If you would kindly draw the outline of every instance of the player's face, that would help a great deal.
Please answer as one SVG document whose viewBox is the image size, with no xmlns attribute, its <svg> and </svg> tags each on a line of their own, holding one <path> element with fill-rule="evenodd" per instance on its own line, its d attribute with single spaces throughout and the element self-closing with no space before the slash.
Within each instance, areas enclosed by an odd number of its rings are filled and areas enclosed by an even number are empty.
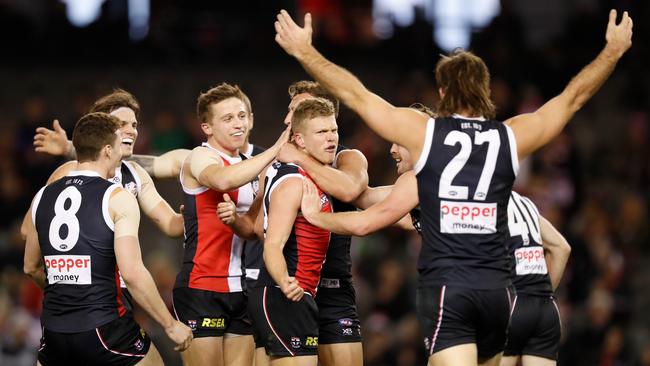
<svg viewBox="0 0 650 366">
<path fill-rule="evenodd" d="M 324 164 L 331 164 L 334 160 L 338 143 L 338 128 L 334 115 L 326 117 L 317 117 L 307 121 L 303 132 L 299 133 L 302 146 L 306 152 L 317 160 Z"/>
<path fill-rule="evenodd" d="M 397 173 L 401 175 L 402 174 L 413 169 L 413 165 L 411 159 L 410 154 L 407 149 L 400 145 L 392 144 L 390 151 L 391 155 L 396 162 L 397 169 Z"/>
<path fill-rule="evenodd" d="M 288 111 L 286 116 L 285 117 L 284 122 L 285 126 L 286 126 L 290 125 L 294 110 L 300 102 L 306 99 L 313 98 L 314 98 L 314 96 L 308 93 L 303 93 L 295 95 L 292 99 L 288 107 Z"/>
<path fill-rule="evenodd" d="M 134 145 L 138 136 L 138 129 L 137 131 L 138 123 L 134 111 L 129 108 L 122 107 L 110 113 L 124 122 L 120 130 L 122 137 L 121 146 L 123 158 L 129 158 L 133 153 Z"/>
<path fill-rule="evenodd" d="M 239 99 L 232 97 L 215 104 L 210 105 L 211 111 L 211 118 L 210 123 L 205 123 L 201 125 L 208 138 L 213 137 L 214 140 L 220 147 L 229 151 L 233 151 L 241 148 L 245 143 L 250 126 L 249 115 L 245 103 Z"/>
</svg>

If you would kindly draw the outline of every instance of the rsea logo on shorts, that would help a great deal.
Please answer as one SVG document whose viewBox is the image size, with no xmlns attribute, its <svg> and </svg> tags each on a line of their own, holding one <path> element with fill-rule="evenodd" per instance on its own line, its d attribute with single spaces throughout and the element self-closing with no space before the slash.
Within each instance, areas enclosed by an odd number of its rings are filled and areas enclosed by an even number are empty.
<svg viewBox="0 0 650 366">
<path fill-rule="evenodd" d="M 314 347 L 318 347 L 318 337 L 316 336 L 307 336 L 305 342 L 305 347 L 309 347 L 310 348 Z"/>
<path fill-rule="evenodd" d="M 539 246 L 533 247 L 523 247 L 516 250 L 514 254 L 516 262 L 516 271 L 517 275 L 542 274 L 546 274 L 548 273 L 544 254 L 543 247 Z"/>
<path fill-rule="evenodd" d="M 62 284 L 83 285 L 92 284 L 91 267 L 91 257 L 88 255 L 52 255 L 50 256 L 44 256 L 45 268 L 46 266 L 48 283 L 53 284 L 57 283 Z"/>
<path fill-rule="evenodd" d="M 206 317 L 202 319 L 201 327 L 204 328 L 209 328 L 224 329 L 225 327 L 225 319 L 223 318 L 210 318 Z"/>
<path fill-rule="evenodd" d="M 497 212 L 497 203 L 459 202 L 440 200 L 440 229 L 442 233 L 457 234 L 491 234 L 496 232 Z"/>
</svg>

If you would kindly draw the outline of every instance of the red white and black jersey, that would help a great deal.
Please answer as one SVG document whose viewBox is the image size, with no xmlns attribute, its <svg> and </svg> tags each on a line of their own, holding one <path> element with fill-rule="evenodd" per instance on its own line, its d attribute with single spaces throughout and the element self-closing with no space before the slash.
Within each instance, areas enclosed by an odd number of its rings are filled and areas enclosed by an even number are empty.
<svg viewBox="0 0 650 366">
<path fill-rule="evenodd" d="M 299 212 L 292 227 L 291 233 L 283 249 L 283 253 L 287 266 L 289 276 L 295 277 L 303 289 L 312 295 L 316 294 L 318 284 L 320 280 L 321 271 L 330 241 L 330 232 L 310 224 Z M 265 178 L 265 188 L 263 200 L 264 218 L 264 229 L 266 233 L 268 222 L 268 214 L 272 195 L 279 184 L 289 178 L 296 177 L 302 179 L 311 179 L 306 172 L 296 165 L 275 162 L 268 168 Z M 266 264 L 261 269 L 258 286 L 268 286 L 277 285 L 266 269 Z M 332 207 L 329 198 L 317 187 L 321 203 L 321 212 L 332 212 Z"/>
<path fill-rule="evenodd" d="M 509 256 L 505 241 L 508 224 L 507 208 L 511 190 L 518 168 L 516 142 L 512 130 L 502 122 L 455 115 L 447 118 L 428 119 L 422 152 L 414 168 L 417 177 L 423 237 L 423 242 L 418 265 L 420 286 L 437 286 L 452 285 L 460 287 L 479 289 L 497 289 L 510 285 Z"/>
<path fill-rule="evenodd" d="M 549 295 L 553 293 L 545 259 L 545 255 L 542 243 L 540 220 L 540 216 L 537 208 L 531 200 L 513 191 L 508 204 L 508 230 L 509 234 L 507 243 L 512 259 L 513 283 L 518 293 L 533 295 Z"/>
<path fill-rule="evenodd" d="M 114 224 L 110 216 L 108 206 L 111 193 L 120 186 L 103 179 L 95 171 L 73 171 L 68 175 L 41 189 L 35 197 L 32 209 L 32 219 L 35 224 L 47 278 L 43 303 L 42 324 L 51 331 L 72 333 L 90 330 L 123 316 L 126 312 L 121 297 L 121 290 L 114 248 Z"/>
<path fill-rule="evenodd" d="M 228 192 L 219 192 L 207 187 L 189 188 L 183 186 L 185 211 L 184 218 L 185 239 L 184 244 L 185 251 L 182 267 L 177 277 L 175 287 L 187 287 L 195 289 L 225 293 L 242 291 L 243 268 L 242 261 L 242 251 L 245 240 L 234 234 L 231 228 L 220 220 L 217 214 L 217 205 L 223 201 L 223 194 L 228 193 L 232 201 L 236 204 L 238 213 L 244 213 L 248 211 L 253 200 L 254 191 L 251 183 L 247 183 L 235 190 Z M 225 167 L 242 161 L 241 156 L 231 157 L 219 151 L 204 142 L 203 146 L 211 149 L 220 156 Z"/>
</svg>

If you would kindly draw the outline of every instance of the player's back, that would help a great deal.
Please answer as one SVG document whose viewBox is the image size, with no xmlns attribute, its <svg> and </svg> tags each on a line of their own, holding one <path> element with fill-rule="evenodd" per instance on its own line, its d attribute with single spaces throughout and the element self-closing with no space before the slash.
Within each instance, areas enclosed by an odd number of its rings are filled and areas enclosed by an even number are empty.
<svg viewBox="0 0 650 366">
<path fill-rule="evenodd" d="M 513 191 L 509 201 L 508 210 L 508 236 L 507 245 L 511 254 L 513 283 L 518 294 L 541 295 L 549 295 L 553 293 L 542 244 L 540 216 L 537 208 L 531 200 Z"/>
<path fill-rule="evenodd" d="M 42 317 L 43 325 L 52 331 L 65 332 L 78 332 L 92 329 L 109 322 L 125 314 L 126 310 L 121 301 L 119 280 L 114 248 L 114 225 L 108 209 L 110 195 L 118 186 L 100 177 L 97 173 L 90 171 L 75 171 L 40 190 L 37 195 L 32 213 L 46 270 L 47 280 Z"/>
<path fill-rule="evenodd" d="M 424 241 L 419 261 L 420 283 L 427 286 L 448 284 L 479 289 L 490 289 L 501 288 L 509 284 L 508 253 L 505 244 L 505 230 L 507 226 L 507 202 L 518 168 L 515 140 L 511 130 L 501 122 L 455 115 L 447 118 L 430 119 L 427 123 L 426 137 L 422 153 L 415 166 L 418 182 L 419 197 L 422 215 L 421 219 Z"/>
</svg>

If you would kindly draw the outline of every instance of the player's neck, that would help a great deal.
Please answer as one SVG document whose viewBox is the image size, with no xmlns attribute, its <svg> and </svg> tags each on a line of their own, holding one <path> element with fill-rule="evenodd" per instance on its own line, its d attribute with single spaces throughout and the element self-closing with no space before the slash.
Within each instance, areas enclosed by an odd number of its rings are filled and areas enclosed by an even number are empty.
<svg viewBox="0 0 650 366">
<path fill-rule="evenodd" d="M 208 145 L 212 148 L 219 151 L 220 152 L 231 157 L 238 157 L 239 155 L 239 149 L 233 149 L 227 148 L 218 143 L 214 138 L 210 137 L 207 142 Z M 243 146 L 242 149 L 244 149 Z"/>
<path fill-rule="evenodd" d="M 78 163 L 77 170 L 88 171 L 93 171 L 99 174 L 102 178 L 107 179 L 110 171 L 116 169 L 111 166 L 107 166 L 107 164 L 97 161 L 89 162 Z"/>
</svg>

